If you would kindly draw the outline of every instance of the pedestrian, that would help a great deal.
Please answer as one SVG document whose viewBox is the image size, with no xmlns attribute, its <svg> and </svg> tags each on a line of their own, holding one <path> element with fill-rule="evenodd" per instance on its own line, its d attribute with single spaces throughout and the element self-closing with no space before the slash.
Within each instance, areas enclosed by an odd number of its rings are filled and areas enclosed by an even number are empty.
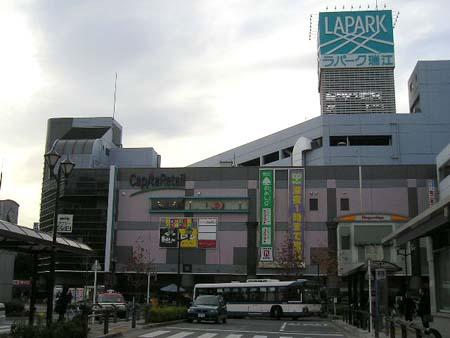
<svg viewBox="0 0 450 338">
<path fill-rule="evenodd" d="M 407 291 L 405 295 L 404 304 L 404 310 L 405 320 L 408 321 L 412 321 L 413 317 L 414 309 L 415 309 L 415 305 L 414 301 L 410 295 L 411 294 Z"/>
<path fill-rule="evenodd" d="M 432 320 L 431 314 L 430 299 L 429 293 L 427 288 L 421 288 L 419 291 L 418 315 L 421 317 L 422 323 L 424 327 L 426 332 L 428 331 L 430 327 L 430 323 Z"/>
</svg>

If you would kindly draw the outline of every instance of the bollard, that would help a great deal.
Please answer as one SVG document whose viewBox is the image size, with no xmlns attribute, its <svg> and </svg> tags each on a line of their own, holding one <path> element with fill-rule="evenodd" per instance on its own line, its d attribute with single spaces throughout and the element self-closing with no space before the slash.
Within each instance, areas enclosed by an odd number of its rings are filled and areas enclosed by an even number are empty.
<svg viewBox="0 0 450 338">
<path fill-rule="evenodd" d="M 113 322 L 116 323 L 117 323 L 118 319 L 117 308 L 118 307 L 114 306 L 113 318 Z"/>
<path fill-rule="evenodd" d="M 109 311 L 107 309 L 104 313 L 104 328 L 103 332 L 104 334 L 108 334 L 109 315 Z"/>
<path fill-rule="evenodd" d="M 390 324 L 390 338 L 395 338 L 395 325 L 393 321 L 391 319 Z"/>
<path fill-rule="evenodd" d="M 132 328 L 135 328 L 136 326 L 136 308 L 134 304 L 133 303 L 132 314 Z"/>
<path fill-rule="evenodd" d="M 401 337 L 403 338 L 407 338 L 407 330 L 406 325 L 402 324 L 400 325 L 401 327 Z"/>
</svg>

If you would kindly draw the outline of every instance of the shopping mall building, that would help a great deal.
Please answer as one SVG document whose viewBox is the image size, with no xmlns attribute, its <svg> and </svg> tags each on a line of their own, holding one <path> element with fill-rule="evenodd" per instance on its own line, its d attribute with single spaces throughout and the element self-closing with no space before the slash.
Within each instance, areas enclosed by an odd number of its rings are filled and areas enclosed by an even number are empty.
<svg viewBox="0 0 450 338">
<path fill-rule="evenodd" d="M 369 259 L 389 262 L 398 267 L 391 278 L 393 288 L 401 289 L 401 275 L 417 275 L 419 281 L 426 280 L 429 273 L 426 240 L 417 239 L 413 251 L 408 245 L 400 256 L 396 242 L 383 240 L 439 201 L 435 158 L 450 141 L 450 61 L 418 61 L 408 82 L 410 111 L 397 114 L 395 108 L 394 83 L 394 53 L 391 11 L 321 13 L 319 21 L 319 88 L 322 112 L 320 116 L 182 168 L 160 168 L 160 157 L 153 148 L 124 148 L 122 144 L 122 126 L 112 118 L 55 118 L 48 121 L 45 153 L 53 147 L 64 157 L 69 157 L 77 164 L 74 172 L 62 186 L 58 213 L 73 215 L 72 232 L 65 235 L 88 244 L 96 251 L 105 283 L 116 283 L 126 291 L 124 281 L 127 275 L 151 272 L 161 285 L 176 282 L 179 267 L 183 286 L 189 289 L 197 282 L 229 281 L 260 277 L 292 278 L 291 274 L 320 277 L 331 288 L 339 288 L 338 276 L 345 276 Z M 330 25 L 344 16 L 385 16 L 386 33 L 378 38 L 387 42 L 377 50 L 375 41 L 367 51 L 362 47 L 353 51 L 333 40 Z M 81 283 L 93 261 L 80 261 L 79 257 L 65 256 L 58 259 L 59 283 Z M 51 230 L 56 186 L 45 171 L 43 181 L 40 230 Z M 287 271 L 284 265 L 286 248 L 296 253 L 298 271 Z"/>
</svg>

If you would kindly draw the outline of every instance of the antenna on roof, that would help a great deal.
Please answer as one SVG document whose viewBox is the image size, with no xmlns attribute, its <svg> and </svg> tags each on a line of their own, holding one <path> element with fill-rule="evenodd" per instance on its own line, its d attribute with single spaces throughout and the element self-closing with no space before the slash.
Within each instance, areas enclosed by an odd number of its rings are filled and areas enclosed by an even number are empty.
<svg viewBox="0 0 450 338">
<path fill-rule="evenodd" d="M 115 76 L 114 90 L 113 109 L 113 119 L 115 118 L 116 106 L 116 99 L 117 83 L 117 73 L 116 71 Z"/>
</svg>

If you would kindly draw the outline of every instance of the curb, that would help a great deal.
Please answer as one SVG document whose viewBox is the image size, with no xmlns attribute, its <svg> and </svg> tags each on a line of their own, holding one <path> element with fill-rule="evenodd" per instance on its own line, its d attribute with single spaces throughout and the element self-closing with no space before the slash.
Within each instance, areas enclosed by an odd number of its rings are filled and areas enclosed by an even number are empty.
<svg viewBox="0 0 450 338">
<path fill-rule="evenodd" d="M 133 330 L 145 329 L 149 329 L 163 326 L 176 324 L 181 323 L 186 321 L 185 319 L 182 319 L 178 320 L 171 321 L 156 323 L 152 323 L 136 326 L 136 328 L 132 329 L 131 327 L 126 330 L 117 332 L 112 332 L 105 335 L 101 335 L 94 337 L 97 338 L 104 338 L 123 337 L 123 333 L 127 333 Z"/>
<path fill-rule="evenodd" d="M 155 323 L 144 324 L 143 326 L 140 327 L 143 329 L 147 329 L 151 328 L 164 326 L 169 325 L 177 324 L 179 323 L 186 322 L 186 319 L 181 319 L 177 320 L 163 322 Z"/>
<path fill-rule="evenodd" d="M 101 335 L 96 337 L 97 338 L 106 338 L 119 337 L 123 337 L 123 333 L 121 332 L 116 332 L 114 333 L 109 333 L 105 335 Z"/>
</svg>

